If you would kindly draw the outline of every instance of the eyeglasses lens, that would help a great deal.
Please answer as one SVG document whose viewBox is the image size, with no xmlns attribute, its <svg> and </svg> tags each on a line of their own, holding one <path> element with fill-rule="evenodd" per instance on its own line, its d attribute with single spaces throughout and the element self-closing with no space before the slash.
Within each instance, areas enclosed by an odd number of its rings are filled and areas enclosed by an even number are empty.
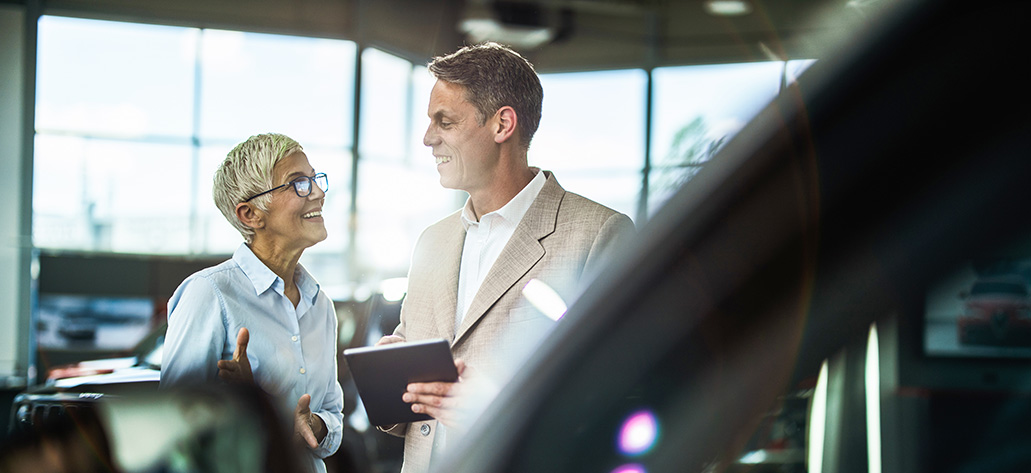
<svg viewBox="0 0 1031 473">
<path fill-rule="evenodd" d="M 293 185 L 298 196 L 305 197 L 309 195 L 311 191 L 311 180 L 306 177 L 302 177 L 292 181 Z"/>
<path fill-rule="evenodd" d="M 312 190 L 312 182 L 314 181 L 319 187 L 324 192 L 328 191 L 328 177 L 323 173 L 319 173 L 314 178 L 305 176 L 295 179 L 292 183 L 298 196 L 302 197 L 306 197 L 310 195 Z"/>
</svg>

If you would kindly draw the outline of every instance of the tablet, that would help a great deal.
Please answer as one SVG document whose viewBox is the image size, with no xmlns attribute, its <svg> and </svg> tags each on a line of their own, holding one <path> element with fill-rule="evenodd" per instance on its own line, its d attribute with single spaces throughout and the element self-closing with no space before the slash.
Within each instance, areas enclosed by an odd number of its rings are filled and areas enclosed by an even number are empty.
<svg viewBox="0 0 1031 473">
<path fill-rule="evenodd" d="M 457 381 L 458 375 L 450 350 L 448 342 L 442 339 L 394 343 L 386 345 L 346 349 L 344 356 L 371 424 L 381 426 L 431 419 L 428 415 L 412 412 L 410 405 L 401 399 L 408 383 L 416 382 Z"/>
</svg>

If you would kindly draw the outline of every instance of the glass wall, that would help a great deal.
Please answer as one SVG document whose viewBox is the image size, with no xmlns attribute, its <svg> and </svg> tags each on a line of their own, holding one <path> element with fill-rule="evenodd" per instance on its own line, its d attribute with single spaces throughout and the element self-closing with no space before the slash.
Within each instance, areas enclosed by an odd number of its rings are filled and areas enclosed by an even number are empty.
<svg viewBox="0 0 1031 473">
<path fill-rule="evenodd" d="M 332 186 L 325 205 L 329 238 L 306 253 L 306 264 L 319 266 L 320 279 L 331 285 L 344 283 L 349 277 L 343 264 L 323 264 L 322 256 L 343 254 L 348 246 L 348 220 L 350 201 L 355 43 L 345 41 L 44 16 L 39 23 L 36 143 L 34 164 L 33 239 L 38 248 L 128 253 L 200 255 L 231 254 L 243 240 L 215 208 L 211 195 L 212 174 L 230 149 L 253 134 L 275 132 L 286 134 L 301 142 L 314 168 L 329 175 Z"/>
<path fill-rule="evenodd" d="M 33 235 L 36 246 L 83 250 L 118 250 L 126 252 L 179 253 L 189 252 L 192 189 L 190 176 L 196 164 L 191 139 L 194 128 L 195 56 L 200 37 L 198 30 L 192 29 L 44 17 L 40 22 L 38 43 Z"/>
<path fill-rule="evenodd" d="M 330 175 L 331 188 L 324 208 L 329 238 L 306 252 L 304 262 L 334 297 L 348 298 L 355 287 L 406 274 L 411 251 L 422 229 L 461 207 L 466 194 L 441 188 L 431 154 L 422 143 L 432 79 L 425 67 L 371 47 L 361 50 L 348 41 L 45 16 L 39 23 L 33 211 L 33 245 L 44 249 L 175 255 L 229 255 L 242 240 L 216 209 L 211 198 L 211 176 L 228 151 L 253 133 L 282 132 L 300 141 L 317 171 Z M 812 61 L 793 61 L 553 74 L 541 74 L 545 95 L 542 122 L 529 151 L 530 164 L 554 172 L 564 187 L 630 215 L 639 226 L 728 139 Z M 649 80 L 651 86 L 651 128 L 647 126 Z M 354 81 L 359 59 L 362 73 L 360 88 Z"/>
<path fill-rule="evenodd" d="M 651 138 L 651 167 L 647 197 L 648 212 L 651 216 L 671 195 L 700 170 L 702 166 L 722 144 L 729 139 L 778 94 L 784 69 L 784 62 L 757 62 L 753 63 L 659 68 L 654 70 L 653 131 Z"/>
<path fill-rule="evenodd" d="M 362 52 L 361 149 L 359 164 L 357 224 L 358 253 L 355 259 L 356 281 L 375 283 L 379 280 L 406 275 L 410 256 L 418 237 L 424 228 L 454 211 L 464 203 L 464 194 L 442 188 L 439 184 L 433 156 L 422 144 L 422 137 L 428 123 L 426 109 L 433 82 L 426 68 L 370 47 Z"/>
<path fill-rule="evenodd" d="M 574 192 L 613 208 L 634 218 L 641 185 L 641 172 L 644 161 L 647 74 L 642 70 L 617 70 L 613 71 L 555 74 L 543 74 L 541 78 L 544 94 L 541 124 L 531 144 L 529 159 L 531 165 L 554 171 L 557 179 L 567 191 Z"/>
</svg>

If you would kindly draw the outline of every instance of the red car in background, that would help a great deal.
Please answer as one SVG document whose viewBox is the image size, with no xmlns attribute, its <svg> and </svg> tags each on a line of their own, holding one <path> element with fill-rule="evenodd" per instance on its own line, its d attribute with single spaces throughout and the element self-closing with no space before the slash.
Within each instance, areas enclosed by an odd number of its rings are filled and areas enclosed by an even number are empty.
<svg viewBox="0 0 1031 473">
<path fill-rule="evenodd" d="M 1003 275 L 1001 276 L 982 277 L 976 280 L 968 294 L 964 296 L 964 313 L 958 318 L 958 334 L 960 343 L 972 345 L 1021 346 L 1031 347 L 1031 301 L 1027 283 L 1021 275 Z"/>
</svg>

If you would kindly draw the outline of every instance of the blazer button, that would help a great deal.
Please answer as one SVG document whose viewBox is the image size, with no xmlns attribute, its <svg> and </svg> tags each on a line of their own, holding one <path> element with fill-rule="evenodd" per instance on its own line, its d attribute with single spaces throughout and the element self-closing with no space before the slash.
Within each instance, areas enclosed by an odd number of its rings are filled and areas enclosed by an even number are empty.
<svg viewBox="0 0 1031 473">
<path fill-rule="evenodd" d="M 429 435 L 431 430 L 430 426 L 426 423 L 425 423 L 420 426 L 420 432 L 423 436 L 427 436 Z"/>
</svg>

